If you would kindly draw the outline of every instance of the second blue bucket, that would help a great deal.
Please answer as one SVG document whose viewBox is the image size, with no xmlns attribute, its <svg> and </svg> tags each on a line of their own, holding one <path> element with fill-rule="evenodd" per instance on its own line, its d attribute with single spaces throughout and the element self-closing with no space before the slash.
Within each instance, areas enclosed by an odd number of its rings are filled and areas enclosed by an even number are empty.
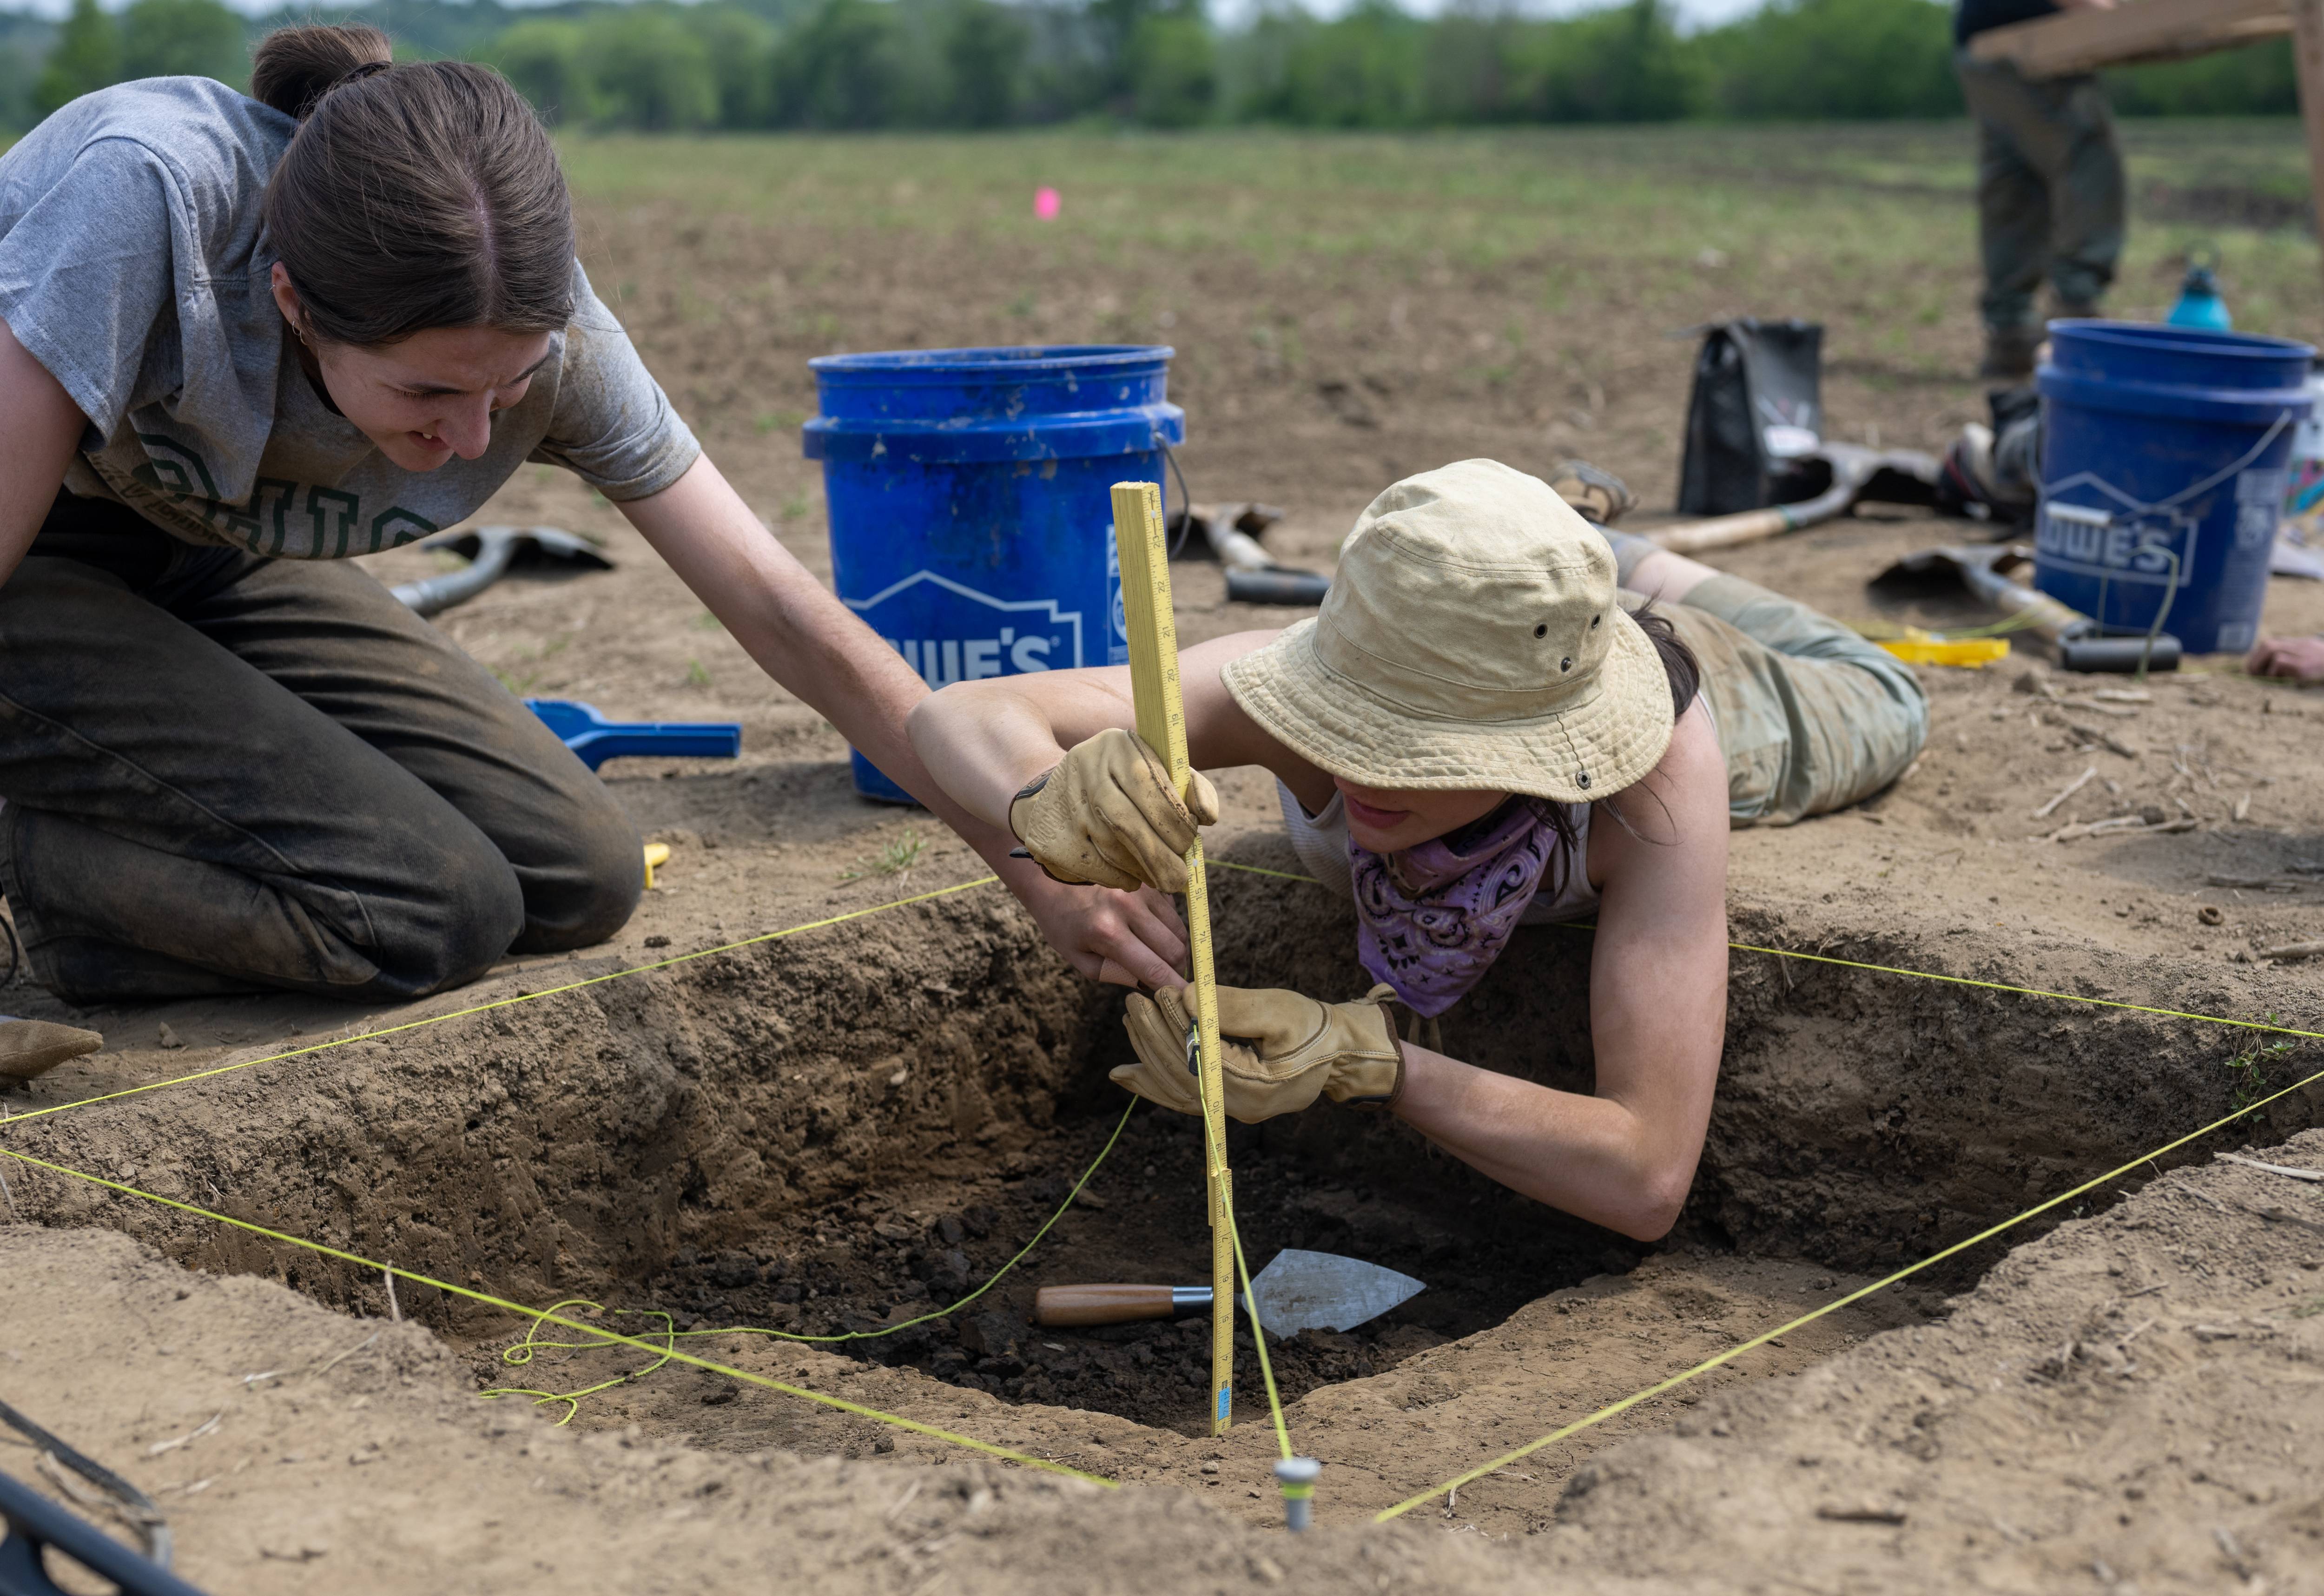
<svg viewBox="0 0 2324 1596">
<path fill-rule="evenodd" d="M 836 594 L 932 686 L 1020 672 L 1126 661 L 1127 650 L 1109 492 L 1114 482 L 1162 481 L 1166 447 L 1184 440 L 1184 411 L 1167 401 L 1167 346 L 1085 346 L 953 349 L 835 355 L 814 360 L 821 412 L 803 429 L 806 456 L 823 461 Z M 869 798 L 909 803 L 909 796 L 858 753 L 853 757 L 856 789 Z"/>
<path fill-rule="evenodd" d="M 2117 633 L 2145 632 L 2160 615 L 2188 652 L 2241 651 L 2255 639 L 2293 434 L 2312 406 L 2306 384 L 2314 349 L 2290 340 L 2177 327 L 2090 320 L 2050 323 L 2052 355 L 2037 378 L 2043 408 L 2043 484 L 2036 542 L 2036 586 Z"/>
</svg>

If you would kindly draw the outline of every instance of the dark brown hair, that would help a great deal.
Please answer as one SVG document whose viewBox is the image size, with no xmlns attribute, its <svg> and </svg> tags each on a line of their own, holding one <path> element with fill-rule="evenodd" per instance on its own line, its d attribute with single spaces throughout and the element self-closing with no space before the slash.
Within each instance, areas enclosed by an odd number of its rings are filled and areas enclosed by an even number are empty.
<svg viewBox="0 0 2324 1596">
<path fill-rule="evenodd" d="M 294 26 L 268 34 L 254 51 L 252 97 L 302 122 L 268 181 L 262 204 L 269 239 L 299 294 L 309 338 L 365 346 L 388 345 L 430 328 L 486 326 L 521 333 L 560 330 L 571 318 L 574 238 L 568 196 L 552 143 L 530 107 L 505 79 L 487 69 L 452 60 L 393 65 L 389 39 L 374 28 L 353 24 Z"/>
<path fill-rule="evenodd" d="M 1672 695 L 1674 719 L 1683 715 L 1700 691 L 1702 671 L 1700 662 L 1691 647 L 1678 636 L 1673 623 L 1647 603 L 1629 613 L 1653 644 L 1664 668 Z"/>
</svg>

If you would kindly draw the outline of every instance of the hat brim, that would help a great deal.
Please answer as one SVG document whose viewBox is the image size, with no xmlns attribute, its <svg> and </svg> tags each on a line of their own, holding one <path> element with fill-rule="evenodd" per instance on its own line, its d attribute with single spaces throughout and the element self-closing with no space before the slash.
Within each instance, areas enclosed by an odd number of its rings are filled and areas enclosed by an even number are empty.
<svg viewBox="0 0 2324 1596">
<path fill-rule="evenodd" d="M 1659 762 L 1670 742 L 1674 721 L 1671 687 L 1658 652 L 1636 621 L 1618 605 L 1612 608 L 1613 633 L 1593 691 L 1559 712 L 1519 719 L 1473 720 L 1422 715 L 1382 700 L 1361 683 L 1325 665 L 1315 648 L 1316 620 L 1301 620 L 1265 647 L 1228 664 L 1222 676 L 1231 696 L 1269 735 L 1323 770 L 1364 786 L 1404 790 L 1495 790 L 1526 794 L 1564 803 L 1586 803 L 1611 796 L 1640 780 Z"/>
</svg>

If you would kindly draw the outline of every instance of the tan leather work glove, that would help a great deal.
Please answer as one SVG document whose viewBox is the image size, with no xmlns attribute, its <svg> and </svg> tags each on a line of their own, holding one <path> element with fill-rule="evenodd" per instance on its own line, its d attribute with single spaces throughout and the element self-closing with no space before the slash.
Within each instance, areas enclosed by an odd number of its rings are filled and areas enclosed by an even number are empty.
<svg viewBox="0 0 2324 1596">
<path fill-rule="evenodd" d="M 1131 732 L 1112 727 L 1074 746 L 1056 767 L 1020 791 L 1008 810 L 1010 828 L 1030 856 L 1056 881 L 1074 884 L 1095 884 L 1129 891 L 1144 883 L 1166 892 L 1184 891 L 1189 880 L 1183 857 L 1201 826 L 1214 824 L 1220 816 L 1215 788 L 1199 772 L 1193 772 L 1187 801 L 1179 800 L 1160 758 Z"/>
<path fill-rule="evenodd" d="M 30 1081 L 62 1063 L 102 1047 L 103 1038 L 99 1033 L 49 1021 L 0 1016 L 0 1077 Z"/>
<path fill-rule="evenodd" d="M 1327 1005 L 1288 990 L 1217 987 L 1226 1114 L 1249 1124 L 1308 1107 L 1319 1096 L 1370 1107 L 1392 1108 L 1404 1088 L 1404 1059 L 1384 998 L 1391 990 L 1383 983 L 1362 1001 Z M 1166 988 L 1151 1000 L 1134 993 L 1128 1001 L 1126 1026 L 1139 1062 L 1112 1070 L 1111 1079 L 1150 1101 L 1191 1115 L 1201 1112 L 1198 1076 L 1188 1069 L 1191 994 Z"/>
</svg>

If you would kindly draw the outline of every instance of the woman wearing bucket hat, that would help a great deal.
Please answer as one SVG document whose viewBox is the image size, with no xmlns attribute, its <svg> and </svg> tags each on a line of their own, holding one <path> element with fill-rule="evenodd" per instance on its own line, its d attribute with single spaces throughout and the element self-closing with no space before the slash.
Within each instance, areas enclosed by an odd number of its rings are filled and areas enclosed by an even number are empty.
<svg viewBox="0 0 2324 1596">
<path fill-rule="evenodd" d="M 1359 962 L 1379 983 L 1362 1001 L 1328 1005 L 1295 992 L 1219 989 L 1228 1112 L 1249 1122 L 1331 1100 L 1390 1111 L 1478 1169 L 1525 1194 L 1643 1240 L 1669 1229 L 1691 1184 L 1712 1099 L 1725 1019 L 1727 835 L 1730 825 L 1788 821 L 1857 800 L 1893 780 L 1920 748 L 1926 705 L 1910 670 L 1833 623 L 1765 590 L 1583 521 L 1541 481 L 1489 460 L 1468 460 L 1396 484 L 1360 517 L 1320 616 L 1275 633 L 1242 633 L 1192 647 L 1181 659 L 1190 749 L 1198 766 L 1261 765 L 1277 775 L 1293 844 L 1315 877 L 1356 900 Z M 1218 806 L 1199 774 L 1181 799 L 1137 737 L 1127 670 L 1119 668 L 1003 678 L 945 689 L 914 711 L 911 736 L 933 775 L 973 813 L 1011 826 L 1034 858 L 1062 881 L 1182 889 L 1181 852 Z M 1397 1036 L 1392 1003 L 1434 1020 L 1480 980 L 1522 921 L 1594 919 L 1590 1015 L 1597 1091 L 1587 1097 L 1468 1066 Z M 1167 1107 L 1196 1110 L 1181 992 L 1132 997 L 1128 1026 L 1139 1059 L 1113 1078 Z M 1653 613 L 1639 595 L 1659 590 L 1673 607 Z"/>
</svg>

